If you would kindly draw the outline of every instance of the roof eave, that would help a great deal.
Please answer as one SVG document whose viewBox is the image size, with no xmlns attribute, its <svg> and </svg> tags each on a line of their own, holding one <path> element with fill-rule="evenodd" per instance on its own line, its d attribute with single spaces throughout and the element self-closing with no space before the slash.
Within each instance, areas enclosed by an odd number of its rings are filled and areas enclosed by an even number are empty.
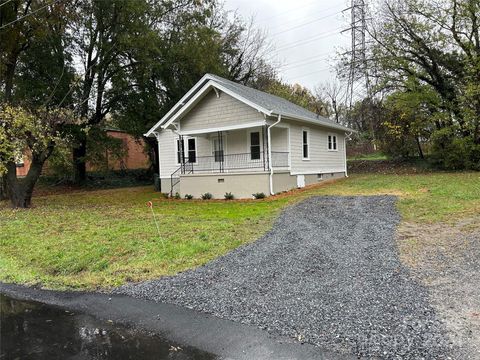
<svg viewBox="0 0 480 360">
<path fill-rule="evenodd" d="M 357 132 L 357 131 L 344 126 L 333 123 L 326 122 L 321 120 L 315 120 L 308 118 L 290 114 L 286 113 L 276 112 L 272 112 L 271 116 L 272 115 L 280 115 L 285 118 L 292 120 L 294 120 L 306 122 L 317 125 L 344 131 L 349 132 Z"/>
</svg>

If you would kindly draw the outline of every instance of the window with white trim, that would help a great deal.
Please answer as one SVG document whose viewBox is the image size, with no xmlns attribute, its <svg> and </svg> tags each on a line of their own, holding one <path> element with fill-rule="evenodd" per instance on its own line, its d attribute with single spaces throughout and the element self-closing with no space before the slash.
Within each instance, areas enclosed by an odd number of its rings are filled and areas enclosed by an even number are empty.
<svg viewBox="0 0 480 360">
<path fill-rule="evenodd" d="M 188 161 L 191 163 L 195 163 L 196 161 L 196 138 L 188 138 L 187 140 L 187 144 L 188 148 L 187 151 Z"/>
<path fill-rule="evenodd" d="M 333 151 L 337 151 L 337 136 L 335 135 L 328 135 L 328 150 Z"/>
<path fill-rule="evenodd" d="M 196 138 L 189 138 L 187 139 L 176 139 L 176 154 L 177 164 L 182 164 L 182 155 L 186 162 L 195 163 L 196 161 Z M 183 150 L 183 154 L 182 153 Z"/>
<path fill-rule="evenodd" d="M 304 160 L 307 159 L 309 159 L 309 134 L 308 130 L 302 130 L 302 156 Z"/>
<path fill-rule="evenodd" d="M 259 160 L 261 156 L 261 155 L 260 132 L 250 132 L 250 159 L 253 160 Z"/>
</svg>

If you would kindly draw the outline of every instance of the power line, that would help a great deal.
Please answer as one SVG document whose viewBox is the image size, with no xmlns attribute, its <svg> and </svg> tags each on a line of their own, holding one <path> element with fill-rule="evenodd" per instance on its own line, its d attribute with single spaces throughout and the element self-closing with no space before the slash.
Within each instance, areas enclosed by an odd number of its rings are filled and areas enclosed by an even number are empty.
<svg viewBox="0 0 480 360">
<path fill-rule="evenodd" d="M 296 61 L 285 64 L 282 66 L 287 66 L 292 65 L 303 62 L 309 60 L 325 56 L 331 54 L 331 52 L 327 52 L 319 54 L 309 57 Z"/>
<path fill-rule="evenodd" d="M 316 20 L 317 17 L 319 13 L 324 15 L 327 11 L 337 7 L 338 6 L 334 6 L 327 9 L 313 12 L 315 11 L 308 12 L 310 13 L 305 16 L 306 15 L 304 15 L 300 17 L 292 18 L 289 17 L 287 21 L 283 21 L 279 24 L 275 24 L 275 26 L 267 28 L 273 33 L 275 33 L 281 31 L 287 27 L 291 27 L 292 26 L 294 27 L 303 23 L 304 22 L 312 20 Z M 339 11 L 335 13 L 333 13 L 328 17 L 341 13 L 341 11 Z"/>
<path fill-rule="evenodd" d="M 0 8 L 1 7 L 7 4 L 12 1 L 14 0 L 8 0 L 0 4 Z"/>
<path fill-rule="evenodd" d="M 276 36 L 284 33 L 287 32 L 303 27 L 319 21 L 327 18 L 341 13 L 341 11 L 337 11 L 337 12 L 318 18 L 305 23 L 300 24 L 296 26 L 289 28 L 273 34 L 270 36 Z"/>
<path fill-rule="evenodd" d="M 326 60 L 330 57 L 326 56 L 315 60 L 312 60 L 307 62 L 292 66 L 280 67 L 283 70 L 289 70 L 301 67 L 312 64 L 313 63 L 319 62 L 321 60 Z"/>
<path fill-rule="evenodd" d="M 304 6 L 298 6 L 293 9 L 289 10 L 287 10 L 278 14 L 265 18 L 256 21 L 260 23 L 263 22 L 268 21 L 272 19 L 277 18 L 283 15 L 287 14 L 291 14 L 291 13 L 301 9 L 303 9 L 312 5 L 313 4 L 318 4 L 318 0 L 314 0 L 316 1 L 313 1 L 303 5 Z M 321 11 L 327 11 L 338 6 L 339 5 L 335 5 L 328 8 L 320 10 Z"/>
<path fill-rule="evenodd" d="M 341 29 L 339 28 L 336 29 L 329 32 L 323 33 L 322 33 L 310 38 L 308 38 L 303 41 L 288 44 L 276 50 L 277 52 L 286 50 L 300 46 L 310 43 L 314 41 L 319 40 L 333 36 L 339 34 L 337 30 Z"/>
<path fill-rule="evenodd" d="M 304 74 L 299 76 L 295 76 L 295 79 L 297 79 L 312 75 L 329 70 L 331 70 L 331 67 L 327 67 L 327 68 L 320 69 L 315 71 Z"/>
<path fill-rule="evenodd" d="M 43 6 L 38 9 L 27 14 L 8 23 L 0 27 L 0 31 L 1 30 L 17 22 L 35 14 L 49 6 L 50 6 L 62 0 L 55 0 L 50 3 Z"/>
</svg>

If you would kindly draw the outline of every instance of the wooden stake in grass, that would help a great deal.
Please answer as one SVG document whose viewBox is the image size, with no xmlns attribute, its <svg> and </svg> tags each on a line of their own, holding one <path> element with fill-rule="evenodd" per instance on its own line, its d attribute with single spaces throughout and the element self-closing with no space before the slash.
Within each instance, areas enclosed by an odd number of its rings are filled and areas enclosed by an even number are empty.
<svg viewBox="0 0 480 360">
<path fill-rule="evenodd" d="M 166 250 L 165 245 L 162 238 L 160 234 L 159 227 L 155 214 L 153 209 L 153 205 L 152 201 L 148 201 L 147 204 L 147 205 L 151 210 L 152 214 L 156 227 L 158 235 L 159 238 L 162 243 L 162 245 L 164 249 L 164 251 Z"/>
</svg>

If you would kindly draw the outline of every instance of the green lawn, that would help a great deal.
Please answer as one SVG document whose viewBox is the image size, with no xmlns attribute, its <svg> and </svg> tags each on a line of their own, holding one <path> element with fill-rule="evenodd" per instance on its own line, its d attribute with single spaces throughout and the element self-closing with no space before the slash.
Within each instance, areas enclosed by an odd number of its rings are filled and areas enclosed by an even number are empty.
<svg viewBox="0 0 480 360">
<path fill-rule="evenodd" d="M 5 202 L 0 204 L 0 281 L 42 285 L 49 288 L 95 289 L 112 287 L 128 281 L 136 281 L 174 273 L 202 264 L 244 243 L 254 240 L 268 230 L 279 211 L 287 205 L 313 195 L 395 194 L 400 198 L 398 206 L 404 220 L 418 222 L 451 221 L 480 211 L 480 173 L 434 173 L 418 175 L 354 175 L 347 179 L 300 191 L 296 191 L 266 200 L 238 201 L 164 200 L 149 187 L 114 189 L 34 197 L 34 208 L 27 210 L 10 210 Z M 157 234 L 150 210 L 146 205 L 147 200 L 153 200 L 160 227 L 161 239 Z"/>
<path fill-rule="evenodd" d="M 387 158 L 388 157 L 381 152 L 373 152 L 375 153 L 356 155 L 350 156 L 349 155 L 348 160 L 386 160 Z"/>
</svg>

